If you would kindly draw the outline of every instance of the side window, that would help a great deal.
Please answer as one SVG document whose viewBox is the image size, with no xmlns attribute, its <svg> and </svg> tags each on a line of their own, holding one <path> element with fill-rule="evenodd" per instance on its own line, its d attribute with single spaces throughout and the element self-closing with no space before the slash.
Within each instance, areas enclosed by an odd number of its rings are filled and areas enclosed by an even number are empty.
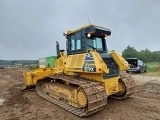
<svg viewBox="0 0 160 120">
<path fill-rule="evenodd" d="M 80 32 L 76 34 L 76 47 L 77 51 L 79 49 L 81 49 L 81 33 Z"/>
<path fill-rule="evenodd" d="M 81 40 L 77 40 L 77 45 L 76 49 L 81 49 Z"/>
<path fill-rule="evenodd" d="M 142 66 L 144 64 L 141 60 Z"/>
<path fill-rule="evenodd" d="M 78 50 L 82 49 L 81 48 L 81 33 L 80 32 L 71 36 L 71 51 Z"/>
<path fill-rule="evenodd" d="M 72 35 L 71 38 L 71 50 L 75 50 L 75 35 Z"/>
<path fill-rule="evenodd" d="M 140 59 L 139 61 L 138 59 L 139 65 L 143 65 L 143 63 Z"/>
</svg>

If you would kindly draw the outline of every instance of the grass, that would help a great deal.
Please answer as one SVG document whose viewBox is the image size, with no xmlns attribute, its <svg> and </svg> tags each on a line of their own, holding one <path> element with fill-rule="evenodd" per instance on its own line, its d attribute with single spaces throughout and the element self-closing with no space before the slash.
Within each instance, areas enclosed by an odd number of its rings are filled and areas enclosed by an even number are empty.
<svg viewBox="0 0 160 120">
<path fill-rule="evenodd" d="M 160 75 L 160 62 L 151 62 L 146 64 L 147 66 L 147 72 L 156 72 L 159 77 Z"/>
</svg>

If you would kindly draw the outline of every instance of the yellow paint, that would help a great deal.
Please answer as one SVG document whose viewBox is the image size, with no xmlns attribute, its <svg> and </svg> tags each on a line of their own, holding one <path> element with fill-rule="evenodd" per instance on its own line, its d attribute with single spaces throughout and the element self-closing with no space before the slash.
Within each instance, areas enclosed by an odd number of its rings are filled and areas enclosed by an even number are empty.
<svg viewBox="0 0 160 120">
<path fill-rule="evenodd" d="M 69 72 L 74 72 L 78 71 L 74 68 L 83 68 L 83 66 L 85 62 L 85 57 L 87 53 L 83 53 L 81 54 L 69 55 L 65 62 L 66 62 L 65 68 L 64 72 L 67 74 Z M 107 67 L 98 53 L 94 51 L 89 52 L 92 54 L 94 59 L 94 63 L 95 67 L 96 67 L 96 72 L 93 72 L 96 73 L 109 73 L 109 69 Z M 92 71 L 81 71 L 83 70 L 77 72 L 89 73 L 93 73 Z M 93 64 L 91 65 L 88 66 L 93 66 Z"/>
<path fill-rule="evenodd" d="M 104 80 L 106 91 L 107 95 L 109 96 L 118 92 L 119 90 L 119 86 L 118 79 L 121 77 L 117 76 L 119 77 L 115 77 L 107 79 Z"/>
<path fill-rule="evenodd" d="M 87 104 L 87 98 L 83 90 L 81 89 L 80 89 L 77 94 L 77 99 L 78 103 L 81 107 L 85 107 Z"/>
<path fill-rule="evenodd" d="M 85 107 L 87 104 L 87 98 L 83 90 L 81 89 L 83 88 L 68 85 L 56 83 L 50 83 L 52 84 L 46 83 L 45 83 L 43 87 L 46 88 L 43 90 L 50 94 L 50 96 L 57 99 L 61 99 L 68 103 L 69 104 L 75 107 L 80 108 Z"/>
<path fill-rule="evenodd" d="M 115 51 L 111 51 L 111 54 L 114 59 L 118 65 L 120 70 L 123 71 L 128 69 L 129 67 L 129 65 L 127 61 L 117 53 Z"/>
<path fill-rule="evenodd" d="M 54 70 L 50 68 L 40 68 L 38 69 L 37 69 L 31 72 L 24 72 L 24 75 L 26 87 L 32 86 L 35 85 L 38 79 L 43 78 L 47 76 L 53 75 L 53 72 Z"/>
<path fill-rule="evenodd" d="M 35 71 L 28 72 L 24 72 L 25 83 L 26 87 L 29 87 L 35 85 L 37 81 L 38 80 L 43 78 L 49 76 L 56 74 L 62 74 L 64 70 L 64 66 L 65 60 L 67 57 L 67 55 L 62 52 L 60 53 L 61 57 L 60 58 L 56 60 L 55 67 L 53 68 L 40 68 L 33 70 Z"/>
</svg>

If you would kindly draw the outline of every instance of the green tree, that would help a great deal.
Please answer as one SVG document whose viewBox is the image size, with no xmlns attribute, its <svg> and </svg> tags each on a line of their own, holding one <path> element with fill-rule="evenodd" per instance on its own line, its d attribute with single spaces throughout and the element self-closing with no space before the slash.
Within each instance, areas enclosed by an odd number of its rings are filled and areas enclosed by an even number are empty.
<svg viewBox="0 0 160 120">
<path fill-rule="evenodd" d="M 138 56 L 138 52 L 134 47 L 130 47 L 129 44 L 126 49 L 122 52 L 122 56 L 126 59 L 127 58 L 132 58 L 130 57 L 134 58 L 137 58 Z"/>
<path fill-rule="evenodd" d="M 124 49 L 123 53 L 122 51 L 122 55 L 125 59 L 128 58 L 132 58 L 130 57 L 135 58 L 137 58 L 143 61 L 144 62 L 160 62 L 160 51 L 156 51 L 152 52 L 148 49 L 146 48 L 145 50 L 141 50 L 139 53 L 134 47 L 130 47 L 129 44 L 126 49 Z"/>
<path fill-rule="evenodd" d="M 145 61 L 143 62 L 152 62 L 153 60 L 152 56 L 152 52 L 148 49 L 146 48 L 144 52 Z"/>
<path fill-rule="evenodd" d="M 156 51 L 152 52 L 153 63 L 154 62 L 160 62 L 160 51 Z"/>
<path fill-rule="evenodd" d="M 145 50 L 141 50 L 138 54 L 138 57 L 137 58 L 142 60 L 144 62 L 150 62 L 154 61 L 152 56 L 152 52 L 150 50 L 146 48 Z"/>
</svg>

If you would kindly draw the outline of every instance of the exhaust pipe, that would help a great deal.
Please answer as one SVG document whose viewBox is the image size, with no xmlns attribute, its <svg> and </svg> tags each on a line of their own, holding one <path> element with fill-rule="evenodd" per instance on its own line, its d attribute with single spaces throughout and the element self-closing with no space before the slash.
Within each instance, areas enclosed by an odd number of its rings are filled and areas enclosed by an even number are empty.
<svg viewBox="0 0 160 120">
<path fill-rule="evenodd" d="M 60 42 L 56 41 L 56 48 L 57 56 L 57 60 L 60 56 L 60 54 L 59 43 Z"/>
</svg>

